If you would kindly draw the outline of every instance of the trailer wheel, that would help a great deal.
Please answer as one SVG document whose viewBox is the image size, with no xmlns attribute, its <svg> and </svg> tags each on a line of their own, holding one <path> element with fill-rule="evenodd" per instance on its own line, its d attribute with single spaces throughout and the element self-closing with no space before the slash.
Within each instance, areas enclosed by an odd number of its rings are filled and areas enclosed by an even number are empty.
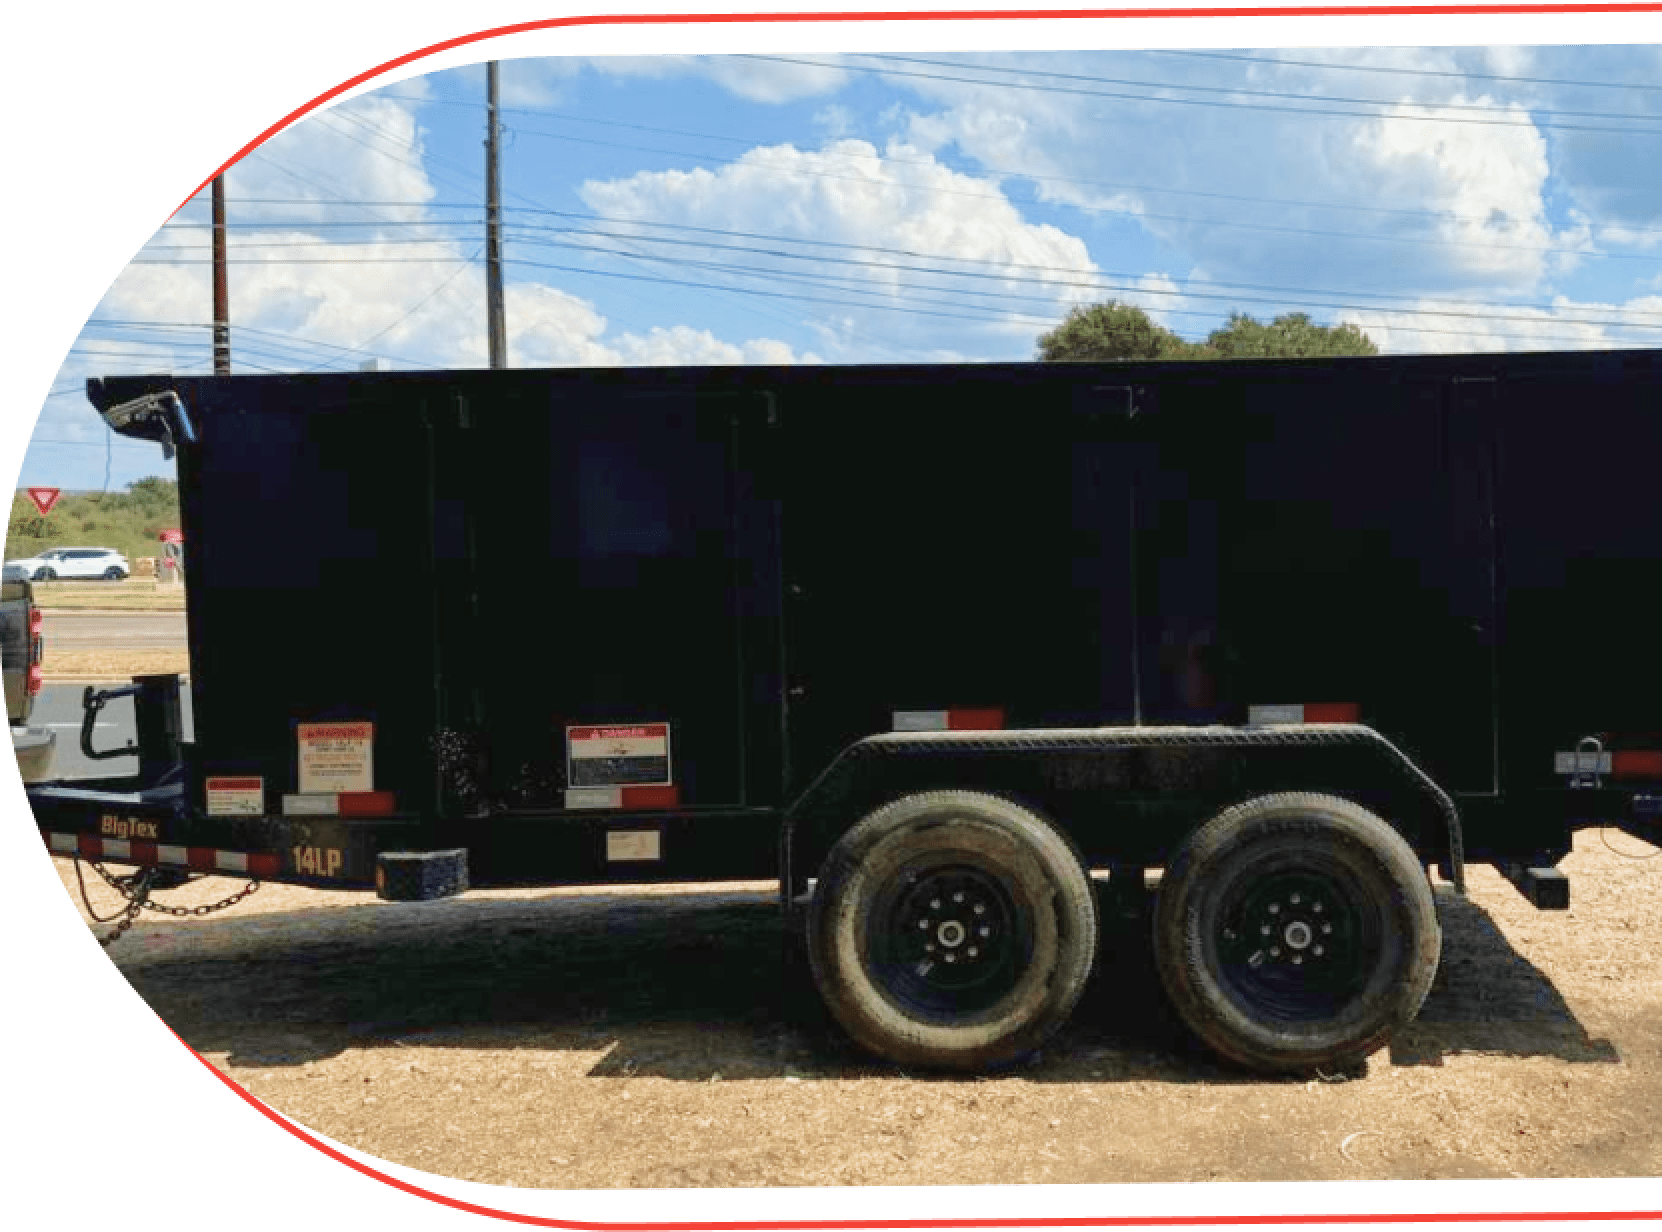
<svg viewBox="0 0 1662 1232">
<path fill-rule="evenodd" d="M 1069 841 L 1043 819 L 1005 799 L 970 792 L 944 791 L 903 797 L 871 814 L 845 834 L 826 857 L 809 914 L 809 957 L 816 984 L 833 1015 L 859 1044 L 892 1061 L 938 1068 L 977 1069 L 1013 1062 L 1035 1049 L 1068 1017 L 1089 979 L 1097 946 L 1096 904 L 1088 876 Z"/>
<path fill-rule="evenodd" d="M 1155 943 L 1160 976 L 1182 1018 L 1201 1040 L 1228 1058 L 1256 1070 L 1301 1072 L 1358 1063 L 1415 1016 L 1430 988 L 1439 960 L 1440 934 L 1428 879 L 1411 846 L 1383 820 L 1349 801 L 1322 795 L 1288 793 L 1251 800 L 1222 813 L 1194 834 L 1166 872 L 1156 912 Z"/>
</svg>

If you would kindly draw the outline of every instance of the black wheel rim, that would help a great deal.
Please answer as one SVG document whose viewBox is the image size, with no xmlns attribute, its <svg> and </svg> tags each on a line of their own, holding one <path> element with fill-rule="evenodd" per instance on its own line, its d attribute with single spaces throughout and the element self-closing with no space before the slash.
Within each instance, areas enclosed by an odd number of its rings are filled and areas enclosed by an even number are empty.
<svg viewBox="0 0 1662 1232">
<path fill-rule="evenodd" d="M 1331 1019 L 1361 993 L 1378 967 L 1383 948 L 1384 922 L 1380 908 L 1347 871 L 1311 866 L 1282 866 L 1238 878 L 1225 894 L 1215 922 L 1215 945 L 1223 980 L 1240 1002 L 1256 1016 L 1297 1023 Z"/>
<path fill-rule="evenodd" d="M 940 1021 L 954 1020 L 989 1009 L 1013 990 L 1032 961 L 1033 919 L 1007 878 L 977 864 L 929 860 L 910 862 L 889 879 L 875 901 L 866 932 L 866 970 L 886 998 L 910 1015 Z"/>
</svg>

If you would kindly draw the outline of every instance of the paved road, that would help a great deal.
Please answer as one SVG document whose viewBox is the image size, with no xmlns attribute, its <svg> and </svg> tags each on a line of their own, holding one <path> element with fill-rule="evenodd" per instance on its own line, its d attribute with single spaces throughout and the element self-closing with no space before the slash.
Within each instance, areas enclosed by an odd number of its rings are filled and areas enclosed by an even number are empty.
<svg viewBox="0 0 1662 1232">
<path fill-rule="evenodd" d="M 136 757 L 95 761 L 84 757 L 79 748 L 84 686 L 47 682 L 38 697 L 29 725 L 50 728 L 56 735 L 53 777 L 72 778 L 95 777 L 134 772 L 137 766 Z M 123 698 L 108 703 L 99 716 L 94 728 L 94 747 L 100 749 L 119 747 L 136 738 L 132 698 Z M 182 722 L 184 739 L 194 739 L 190 692 L 182 691 Z"/>
<path fill-rule="evenodd" d="M 44 610 L 44 636 L 49 646 L 65 650 L 184 650 L 186 646 L 186 625 L 184 612 L 133 612 L 51 610 Z"/>
</svg>

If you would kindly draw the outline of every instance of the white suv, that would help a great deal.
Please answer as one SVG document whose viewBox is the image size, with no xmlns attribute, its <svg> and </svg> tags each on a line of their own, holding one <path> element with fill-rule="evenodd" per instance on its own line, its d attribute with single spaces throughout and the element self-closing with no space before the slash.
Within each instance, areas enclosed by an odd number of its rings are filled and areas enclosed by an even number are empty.
<svg viewBox="0 0 1662 1232">
<path fill-rule="evenodd" d="M 108 580 L 121 580 L 131 573 L 128 559 L 113 550 L 98 548 L 60 548 L 47 551 L 33 557 L 5 562 L 7 567 L 22 567 L 32 581 L 46 581 L 62 578 L 96 578 Z"/>
</svg>

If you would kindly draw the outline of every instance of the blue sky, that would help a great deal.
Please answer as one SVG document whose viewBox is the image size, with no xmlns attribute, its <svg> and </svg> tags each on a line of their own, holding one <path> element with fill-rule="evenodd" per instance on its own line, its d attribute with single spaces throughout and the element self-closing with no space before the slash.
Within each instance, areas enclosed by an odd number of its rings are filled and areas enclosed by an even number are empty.
<svg viewBox="0 0 1662 1232">
<path fill-rule="evenodd" d="M 1658 345 L 1662 327 L 1662 48 L 1613 46 L 1148 52 L 811 54 L 515 60 L 502 64 L 508 332 L 515 366 L 698 363 L 950 362 L 1031 358 L 1037 336 L 1076 305 L 1112 298 L 1138 303 L 1186 338 L 1202 337 L 1234 311 L 1358 323 L 1388 353 Z M 228 172 L 233 363 L 237 371 L 480 366 L 485 362 L 482 186 L 485 72 L 481 65 L 399 83 L 322 113 L 281 134 Z M 164 226 L 110 288 L 59 373 L 23 465 L 21 483 L 93 489 L 168 470 L 153 447 L 108 439 L 78 390 L 87 375 L 210 367 L 207 194 Z"/>
</svg>

